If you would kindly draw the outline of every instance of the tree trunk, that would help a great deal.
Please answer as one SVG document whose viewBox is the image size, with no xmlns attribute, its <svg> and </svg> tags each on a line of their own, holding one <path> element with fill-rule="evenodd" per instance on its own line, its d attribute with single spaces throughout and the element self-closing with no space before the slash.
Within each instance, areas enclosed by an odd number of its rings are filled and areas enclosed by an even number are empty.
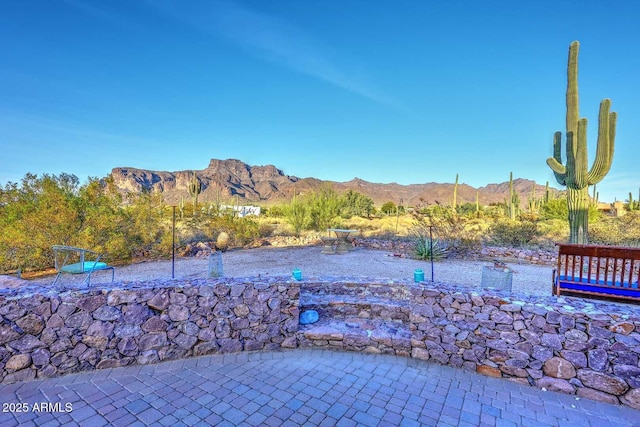
<svg viewBox="0 0 640 427">
<path fill-rule="evenodd" d="M 589 203 L 588 188 L 586 187 L 579 189 L 567 188 L 567 197 L 569 213 L 570 237 L 569 242 L 579 244 L 588 244 L 588 217 Z"/>
</svg>

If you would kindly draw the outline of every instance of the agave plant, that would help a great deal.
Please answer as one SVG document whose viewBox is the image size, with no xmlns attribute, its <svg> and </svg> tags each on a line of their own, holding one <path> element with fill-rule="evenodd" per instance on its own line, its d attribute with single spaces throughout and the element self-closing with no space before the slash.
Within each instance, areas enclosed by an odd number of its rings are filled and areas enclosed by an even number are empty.
<svg viewBox="0 0 640 427">
<path fill-rule="evenodd" d="M 432 239 L 428 231 L 423 229 L 423 227 L 416 226 L 412 231 L 412 238 L 415 249 L 414 249 L 416 257 L 421 260 L 440 260 L 446 258 L 448 253 L 448 249 L 445 244 L 444 244 L 437 239 Z"/>
</svg>

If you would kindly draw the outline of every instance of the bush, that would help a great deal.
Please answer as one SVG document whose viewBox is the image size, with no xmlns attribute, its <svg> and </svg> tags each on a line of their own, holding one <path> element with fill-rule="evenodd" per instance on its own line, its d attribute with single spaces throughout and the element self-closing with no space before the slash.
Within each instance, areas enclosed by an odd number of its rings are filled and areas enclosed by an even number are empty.
<svg viewBox="0 0 640 427">
<path fill-rule="evenodd" d="M 491 243 L 499 246 L 520 247 L 530 244 L 535 241 L 535 239 L 541 235 L 536 223 L 525 221 L 501 220 L 492 225 L 489 232 L 490 241 Z"/>
<path fill-rule="evenodd" d="M 294 197 L 290 205 L 286 206 L 284 210 L 284 213 L 286 220 L 292 227 L 296 236 L 300 236 L 300 233 L 308 226 L 310 219 L 310 210 L 303 200 Z"/>
<path fill-rule="evenodd" d="M 450 255 L 460 255 L 477 250 L 481 247 L 483 230 L 483 221 L 459 216 L 449 208 L 437 205 L 421 209 L 420 214 L 414 215 L 418 221 L 425 226 L 432 226 L 433 235 L 438 239 L 440 243 L 446 247 Z"/>
<path fill-rule="evenodd" d="M 596 244 L 636 247 L 640 246 L 640 212 L 633 211 L 628 213 L 621 217 L 613 218 L 606 218 L 589 226 L 589 243 Z"/>
</svg>

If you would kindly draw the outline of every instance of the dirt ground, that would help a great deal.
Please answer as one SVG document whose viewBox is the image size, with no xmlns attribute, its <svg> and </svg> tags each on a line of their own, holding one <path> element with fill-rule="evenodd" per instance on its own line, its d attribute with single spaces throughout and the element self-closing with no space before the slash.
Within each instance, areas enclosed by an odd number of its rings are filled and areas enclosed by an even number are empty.
<svg viewBox="0 0 640 427">
<path fill-rule="evenodd" d="M 431 279 L 431 267 L 430 262 L 398 257 L 387 251 L 357 248 L 345 254 L 322 254 L 320 246 L 302 247 L 272 247 L 268 246 L 254 249 L 234 250 L 222 254 L 224 275 L 228 277 L 272 276 L 291 276 L 293 269 L 301 269 L 303 278 L 338 277 L 363 277 L 383 279 L 413 280 L 414 269 L 423 269 L 427 281 Z M 433 277 L 435 281 L 480 288 L 483 266 L 491 266 L 491 262 L 461 260 L 457 259 L 434 262 Z M 534 295 L 550 295 L 552 267 L 523 264 L 507 264 L 513 271 L 513 292 Z M 115 276 L 117 281 L 172 279 L 172 261 L 168 260 L 142 262 L 116 268 Z M 176 258 L 173 274 L 175 278 L 206 278 L 208 270 L 208 258 Z M 111 272 L 100 272 L 93 275 L 91 280 L 92 284 L 110 282 Z M 36 279 L 41 283 L 52 283 L 54 276 Z M 64 275 L 64 281 L 81 279 Z"/>
</svg>

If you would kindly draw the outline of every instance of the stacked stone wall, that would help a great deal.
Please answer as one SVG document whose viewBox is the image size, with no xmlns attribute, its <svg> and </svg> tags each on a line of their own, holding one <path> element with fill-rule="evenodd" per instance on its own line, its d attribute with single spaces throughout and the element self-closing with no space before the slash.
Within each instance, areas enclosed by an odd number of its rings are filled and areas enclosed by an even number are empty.
<svg viewBox="0 0 640 427">
<path fill-rule="evenodd" d="M 50 377 L 74 372 L 149 363 L 214 353 L 277 349 L 295 346 L 295 334 L 298 328 L 299 283 L 290 283 L 285 278 L 278 280 L 233 280 L 225 282 L 198 280 L 187 282 L 171 281 L 160 284 L 152 282 L 120 285 L 121 289 L 70 291 L 59 295 L 52 291 L 31 293 L 16 291 L 0 296 L 0 380 L 5 383 Z"/>
<path fill-rule="evenodd" d="M 270 350 L 311 346 L 353 351 L 391 354 L 431 361 L 539 387 L 640 409 L 640 307 L 566 297 L 532 297 L 458 287 L 441 283 L 419 284 L 367 279 L 342 280 L 330 279 L 291 281 L 287 278 L 236 279 L 119 283 L 116 289 L 91 289 L 80 291 L 36 291 L 32 288 L 11 290 L 0 295 L 0 381 L 7 383 L 104 368 L 150 363 L 213 353 Z M 317 324 L 299 326 L 299 312 L 315 308 L 321 316 Z"/>
<path fill-rule="evenodd" d="M 298 337 L 300 347 L 327 347 L 344 350 L 401 355 L 445 364 L 552 390 L 611 403 L 620 403 L 640 409 L 640 310 L 637 306 L 593 301 L 566 297 L 517 297 L 508 294 L 477 292 L 444 284 L 424 285 L 379 282 L 375 283 L 332 282 L 328 283 L 304 283 L 301 295 L 301 310 L 314 309 L 320 313 L 320 323 L 301 327 Z"/>
</svg>

